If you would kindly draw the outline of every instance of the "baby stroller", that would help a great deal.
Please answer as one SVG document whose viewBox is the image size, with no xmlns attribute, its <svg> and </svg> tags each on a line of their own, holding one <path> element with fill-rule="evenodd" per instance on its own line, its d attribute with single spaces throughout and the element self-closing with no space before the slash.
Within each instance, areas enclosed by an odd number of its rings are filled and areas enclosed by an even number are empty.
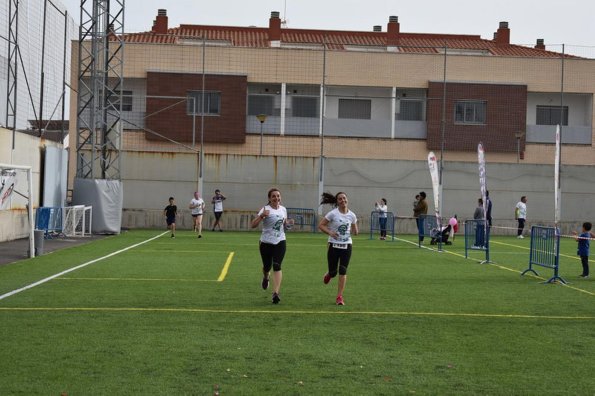
<svg viewBox="0 0 595 396">
<path fill-rule="evenodd" d="M 431 230 L 431 240 L 430 245 L 434 245 L 440 242 L 446 245 L 452 245 L 452 242 L 448 241 L 449 236 L 451 228 L 451 227 L 450 223 L 449 225 L 442 227 L 442 231 L 439 231 L 437 227 Z"/>
</svg>

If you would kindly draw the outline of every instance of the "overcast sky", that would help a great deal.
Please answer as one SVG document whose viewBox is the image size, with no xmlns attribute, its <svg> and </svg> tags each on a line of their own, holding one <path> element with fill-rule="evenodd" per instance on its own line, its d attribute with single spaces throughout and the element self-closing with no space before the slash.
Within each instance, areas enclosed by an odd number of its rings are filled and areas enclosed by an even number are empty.
<svg viewBox="0 0 595 396">
<path fill-rule="evenodd" d="M 282 19 L 286 19 L 288 28 L 371 31 L 374 25 L 382 25 L 384 32 L 390 15 L 398 15 L 401 32 L 418 33 L 472 34 L 490 40 L 500 21 L 507 21 L 511 30 L 511 43 L 534 45 L 537 38 L 543 38 L 546 45 L 561 44 L 595 46 L 595 0 L 491 0 L 455 0 L 451 1 L 441 0 L 400 1 L 394 0 L 250 0 L 125 0 L 125 32 L 136 32 L 150 30 L 159 8 L 167 9 L 170 27 L 188 24 L 267 27 L 271 11 L 279 11 Z M 60 0 L 74 16 L 75 22 L 79 24 L 79 10 L 80 0 Z"/>
</svg>

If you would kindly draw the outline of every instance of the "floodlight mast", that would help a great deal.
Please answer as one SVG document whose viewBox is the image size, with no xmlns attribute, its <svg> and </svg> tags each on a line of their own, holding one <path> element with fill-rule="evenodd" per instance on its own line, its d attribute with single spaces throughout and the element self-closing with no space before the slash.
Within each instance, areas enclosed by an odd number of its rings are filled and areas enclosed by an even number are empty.
<svg viewBox="0 0 595 396">
<path fill-rule="evenodd" d="M 120 156 L 122 125 L 121 109 L 123 101 L 123 62 L 124 0 L 80 0 L 80 23 L 78 47 L 79 54 L 78 79 L 76 149 L 77 177 L 82 178 L 121 179 L 120 167 L 121 163 Z"/>
</svg>

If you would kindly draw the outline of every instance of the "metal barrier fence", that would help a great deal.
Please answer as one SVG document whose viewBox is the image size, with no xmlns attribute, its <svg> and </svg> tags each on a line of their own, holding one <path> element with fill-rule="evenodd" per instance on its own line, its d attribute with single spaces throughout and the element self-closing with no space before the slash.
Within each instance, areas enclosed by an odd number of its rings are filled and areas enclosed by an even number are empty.
<svg viewBox="0 0 595 396">
<path fill-rule="evenodd" d="M 301 208 L 286 208 L 288 217 L 288 219 L 292 219 L 294 223 L 291 230 L 302 231 L 308 230 L 315 234 L 316 230 L 317 224 L 315 211 L 313 209 Z"/>
<path fill-rule="evenodd" d="M 563 278 L 559 276 L 559 262 L 560 234 L 558 229 L 554 227 L 536 226 L 532 226 L 531 231 L 531 236 L 529 262 L 529 268 L 524 271 L 521 275 L 531 271 L 534 275 L 539 275 L 532 267 L 539 266 L 546 268 L 550 268 L 554 270 L 554 275 L 544 283 L 554 283 L 558 281 L 565 284 L 567 283 Z"/>
<path fill-rule="evenodd" d="M 378 231 L 382 240 L 386 239 L 387 233 L 390 234 L 389 240 L 394 241 L 395 239 L 395 223 L 396 219 L 393 212 L 386 212 L 384 216 L 381 217 L 381 213 L 377 211 L 372 211 L 370 217 L 370 239 L 374 239 L 373 238 L 374 231 Z"/>
<path fill-rule="evenodd" d="M 469 251 L 485 251 L 485 259 L 482 263 L 490 262 L 490 251 L 489 247 L 490 231 L 490 227 L 486 227 L 486 220 L 467 220 L 465 223 L 465 258 L 468 258 Z"/>
<path fill-rule="evenodd" d="M 62 216 L 62 207 L 39 207 L 36 211 L 36 217 L 35 228 L 38 230 L 43 230 L 45 239 L 52 237 L 52 233 L 58 233 L 62 232 L 63 221 Z"/>
</svg>

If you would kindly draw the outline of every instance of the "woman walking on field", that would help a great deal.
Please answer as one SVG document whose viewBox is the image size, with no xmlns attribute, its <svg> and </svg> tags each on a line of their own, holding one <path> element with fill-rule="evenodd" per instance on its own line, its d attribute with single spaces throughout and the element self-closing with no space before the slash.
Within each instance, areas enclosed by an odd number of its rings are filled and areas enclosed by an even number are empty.
<svg viewBox="0 0 595 396">
<path fill-rule="evenodd" d="M 350 261 L 352 250 L 352 240 L 351 235 L 358 235 L 357 219 L 356 215 L 348 208 L 348 200 L 347 196 L 344 192 L 340 192 L 335 195 L 328 193 L 323 193 L 322 196 L 321 204 L 331 204 L 336 207 L 326 214 L 319 224 L 319 229 L 326 234 L 329 235 L 327 255 L 328 271 L 323 278 L 324 284 L 328 284 L 332 278 L 339 274 L 338 285 L 338 290 L 336 300 L 336 305 L 344 305 L 343 294 L 347 278 L 347 269 Z"/>
</svg>

